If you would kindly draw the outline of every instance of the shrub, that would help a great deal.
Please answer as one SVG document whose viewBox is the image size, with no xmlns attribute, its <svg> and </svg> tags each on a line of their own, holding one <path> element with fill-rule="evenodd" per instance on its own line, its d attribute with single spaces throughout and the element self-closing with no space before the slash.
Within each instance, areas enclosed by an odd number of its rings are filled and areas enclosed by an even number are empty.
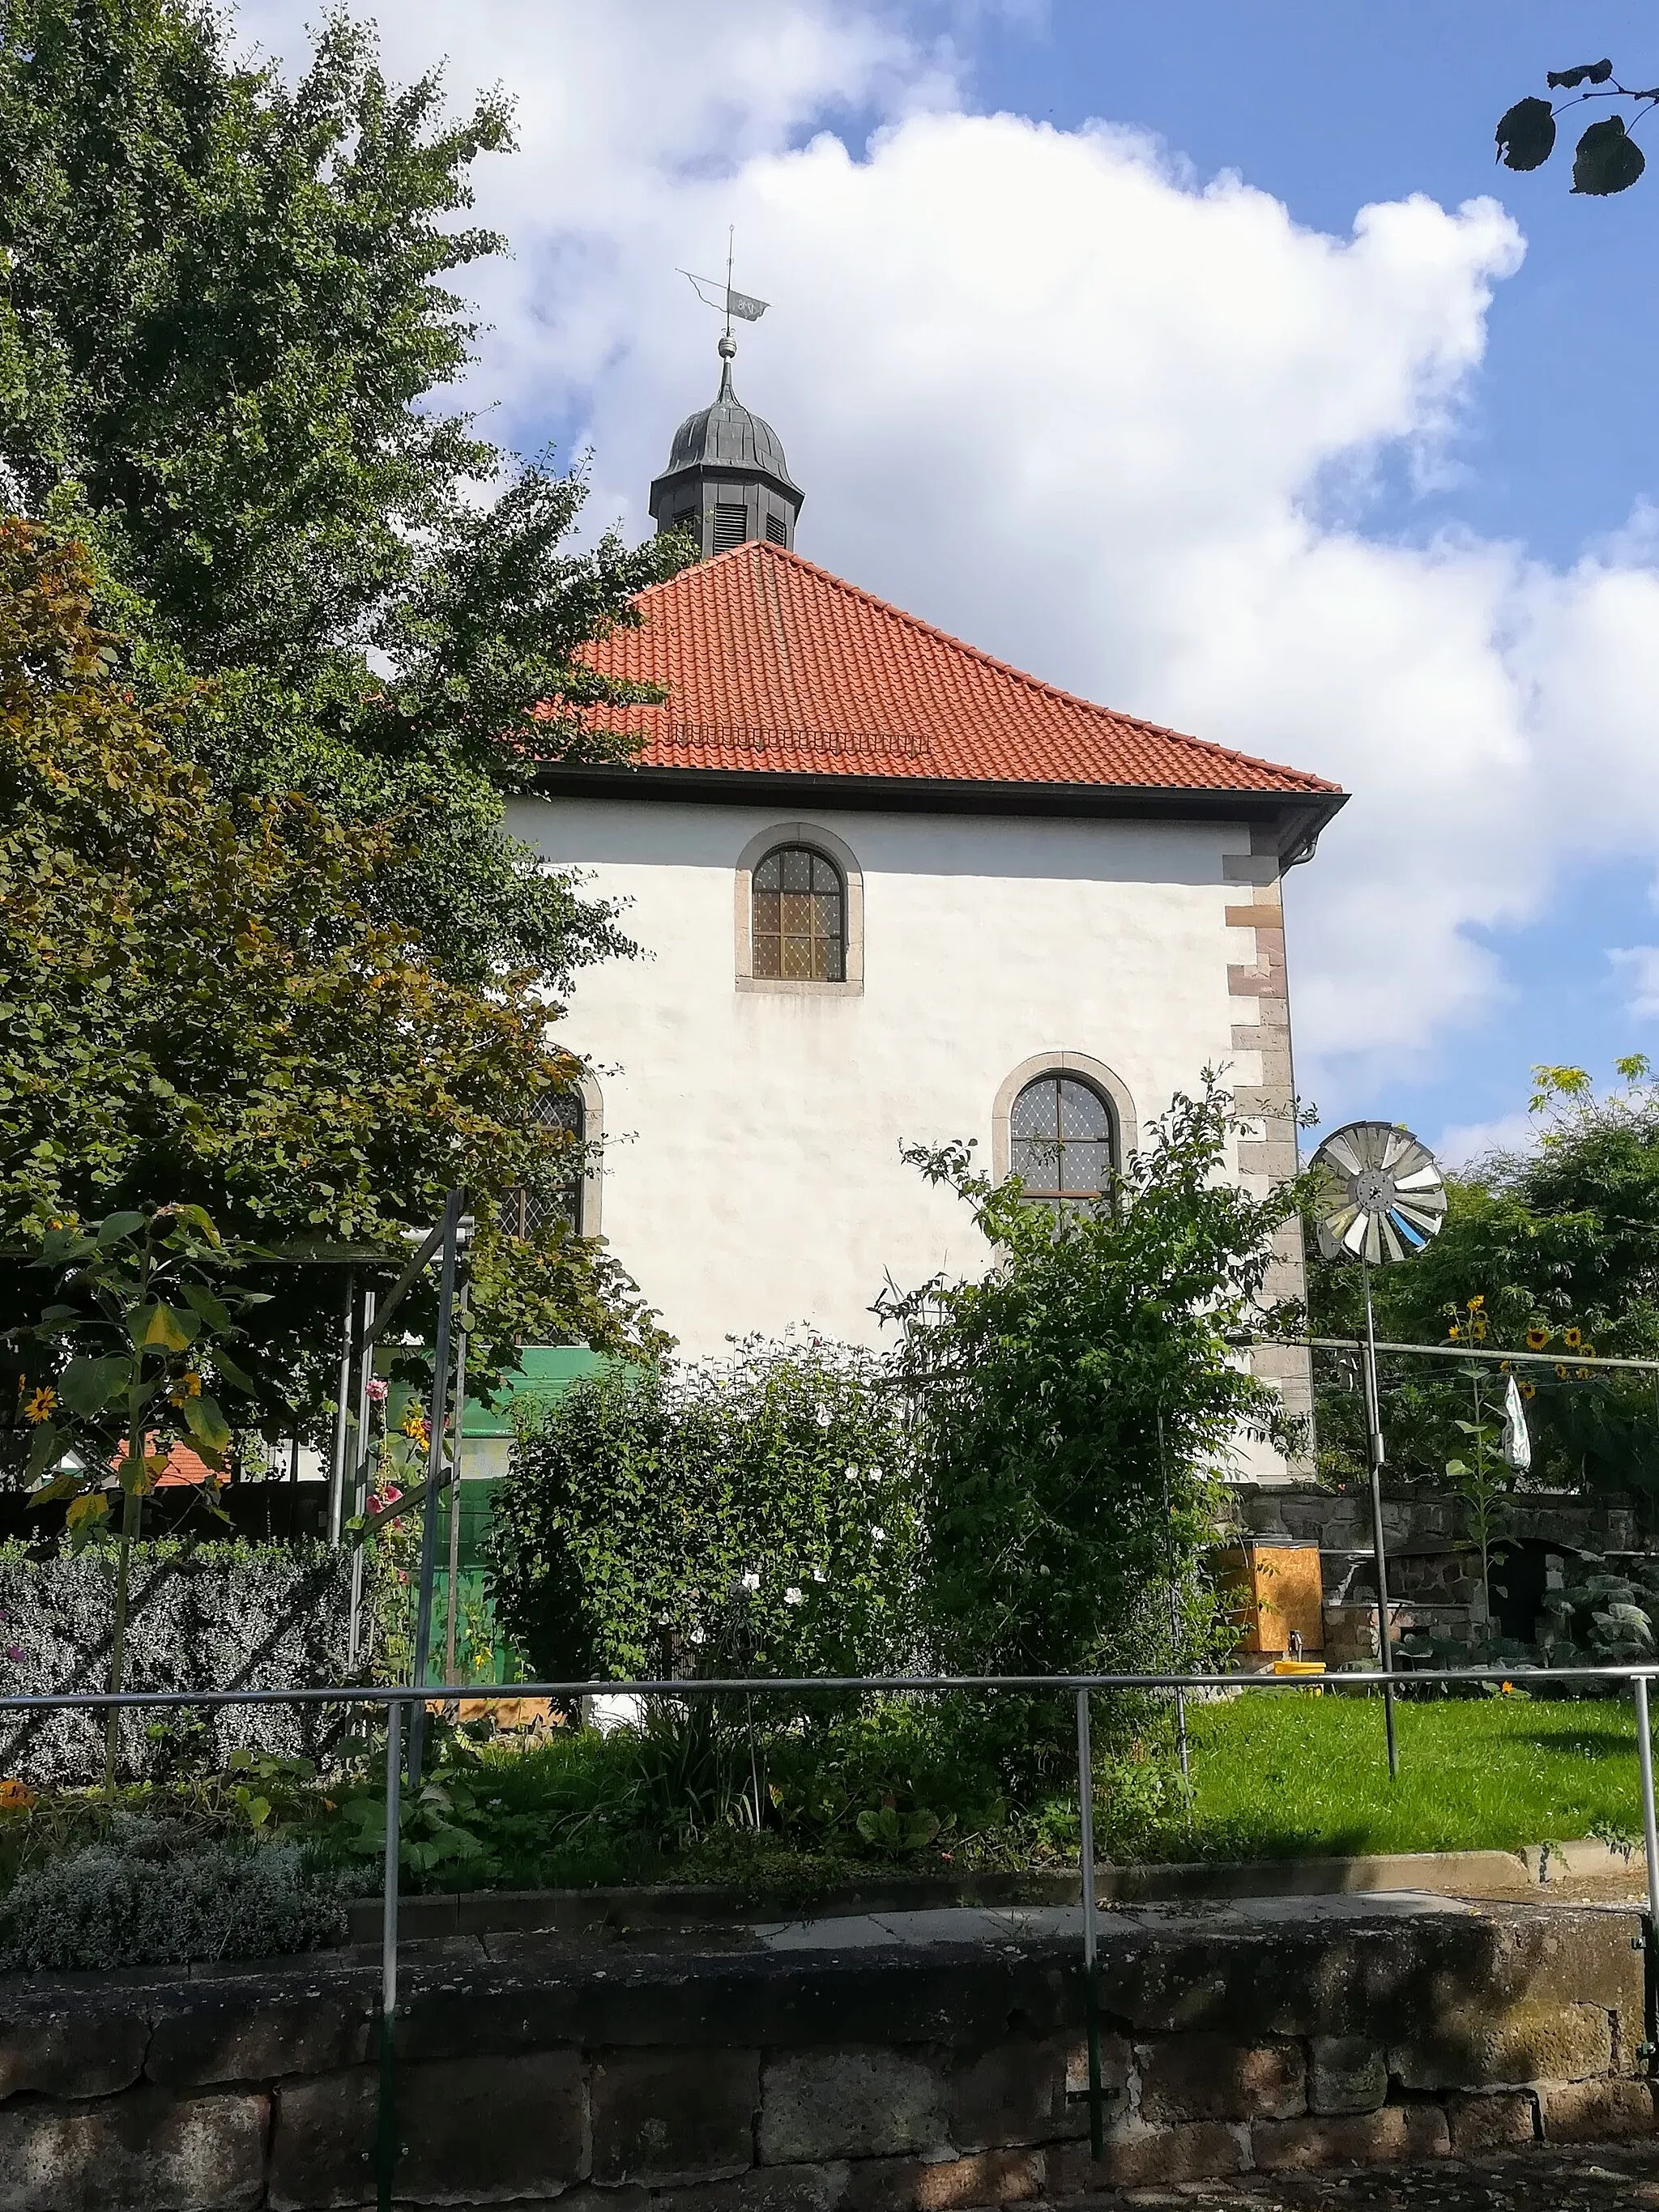
<svg viewBox="0 0 1659 2212">
<path fill-rule="evenodd" d="M 1296 1211 L 1293 1185 L 1258 1200 L 1230 1176 L 1232 1103 L 1212 1078 L 1199 1099 L 1177 1096 L 1099 1206 L 1061 1217 L 1024 1200 L 1017 1177 L 994 1185 L 962 1145 L 909 1155 L 932 1180 L 951 1185 L 967 1203 L 1000 1264 L 977 1279 L 933 1282 L 884 1303 L 905 1329 L 905 1369 L 916 1393 L 918 1455 L 928 1505 L 926 1556 L 927 1632 L 946 1671 L 1048 1674 L 1136 1670 L 1199 1658 L 1214 1619 L 1197 1578 L 1197 1558 L 1215 1527 L 1214 1484 L 1242 1431 L 1290 1436 L 1275 1393 L 1249 1373 L 1228 1340 L 1265 1319 L 1259 1302 L 1276 1234 Z M 1070 1699 L 1005 1700 L 985 1709 L 1014 1774 L 1060 1777 L 1072 1759 Z"/>
<path fill-rule="evenodd" d="M 629 1679 L 665 1669 L 828 1674 L 878 1671 L 911 1656 L 916 1513 L 899 1403 L 872 1354 L 844 1346 L 747 1341 L 729 1359 L 680 1369 L 611 1367 L 580 1380 L 520 1431 L 511 1470 L 496 1492 L 489 1553 L 497 1614 L 543 1680 Z"/>
<path fill-rule="evenodd" d="M 106 1836 L 76 1851 L 42 1862 L 26 1872 L 0 1902 L 0 1966 L 21 1972 L 106 1971 L 125 1966 L 278 1956 L 342 1942 L 347 1931 L 343 1891 L 337 1877 L 313 1868 L 302 1848 L 200 1838 L 179 1824 L 118 1814 Z"/>
</svg>

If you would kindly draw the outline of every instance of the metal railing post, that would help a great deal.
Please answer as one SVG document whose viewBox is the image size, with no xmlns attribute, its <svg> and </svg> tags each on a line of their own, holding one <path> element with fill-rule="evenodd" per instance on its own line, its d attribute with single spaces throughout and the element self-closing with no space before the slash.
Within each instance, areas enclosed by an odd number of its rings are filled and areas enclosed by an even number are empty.
<svg viewBox="0 0 1659 2212">
<path fill-rule="evenodd" d="M 1097 1936 L 1090 1694 L 1085 1687 L 1076 1692 L 1080 1826 L 1080 1862 L 1091 2142 L 1091 2156 L 1097 2161 L 1103 2156 L 1103 2120 L 1100 2029 L 1097 1982 Z"/>
<path fill-rule="evenodd" d="M 376 2163 L 377 2212 L 392 2212 L 393 2181 L 398 2153 L 395 2102 L 394 2026 L 398 1998 L 398 1931 L 400 1844 L 402 1739 L 402 1706 L 394 1696 L 386 1707 L 386 1826 L 383 1877 L 382 1984 L 379 2033 L 379 2088 Z"/>
<path fill-rule="evenodd" d="M 1648 1939 L 1650 1943 L 1659 1941 L 1659 1820 L 1656 1817 L 1655 1780 L 1649 1697 L 1649 1677 L 1638 1674 L 1634 1681 L 1646 1875 L 1650 1922 Z"/>
</svg>

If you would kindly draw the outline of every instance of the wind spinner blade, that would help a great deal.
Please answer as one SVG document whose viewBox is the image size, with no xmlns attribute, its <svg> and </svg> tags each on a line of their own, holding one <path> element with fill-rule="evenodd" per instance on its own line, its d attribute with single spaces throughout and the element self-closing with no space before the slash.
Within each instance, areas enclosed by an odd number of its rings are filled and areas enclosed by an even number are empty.
<svg viewBox="0 0 1659 2212">
<path fill-rule="evenodd" d="M 1447 1200 L 1443 1178 L 1431 1152 L 1412 1133 L 1395 1124 L 1373 1121 L 1346 1124 L 1322 1141 L 1312 1164 L 1320 1184 L 1314 1216 L 1320 1252 L 1328 1259 L 1344 1255 L 1377 1265 L 1408 1259 L 1423 1250 L 1438 1232 L 1445 1217 Z"/>
</svg>

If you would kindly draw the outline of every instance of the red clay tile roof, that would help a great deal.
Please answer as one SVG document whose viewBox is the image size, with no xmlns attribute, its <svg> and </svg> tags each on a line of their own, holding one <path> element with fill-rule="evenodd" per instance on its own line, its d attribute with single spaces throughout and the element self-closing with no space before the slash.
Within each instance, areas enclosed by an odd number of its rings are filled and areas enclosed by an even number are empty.
<svg viewBox="0 0 1659 2212">
<path fill-rule="evenodd" d="M 1322 796 L 1340 787 L 1310 774 L 1279 766 L 1091 704 L 1041 682 L 853 586 L 783 548 L 753 541 L 695 565 L 640 595 L 643 623 L 585 648 L 583 658 L 599 672 L 665 688 L 665 704 L 592 710 L 596 724 L 644 738 L 641 764 L 655 767 Z"/>
</svg>

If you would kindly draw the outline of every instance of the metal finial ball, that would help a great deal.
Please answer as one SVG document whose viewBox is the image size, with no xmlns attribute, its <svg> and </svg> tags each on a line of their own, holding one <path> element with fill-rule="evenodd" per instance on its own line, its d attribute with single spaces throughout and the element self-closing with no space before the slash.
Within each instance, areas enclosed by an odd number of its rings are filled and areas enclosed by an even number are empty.
<svg viewBox="0 0 1659 2212">
<path fill-rule="evenodd" d="M 737 343 L 728 331 L 723 334 L 718 343 L 717 351 L 720 358 L 729 361 L 734 357 L 737 350 Z"/>
</svg>

